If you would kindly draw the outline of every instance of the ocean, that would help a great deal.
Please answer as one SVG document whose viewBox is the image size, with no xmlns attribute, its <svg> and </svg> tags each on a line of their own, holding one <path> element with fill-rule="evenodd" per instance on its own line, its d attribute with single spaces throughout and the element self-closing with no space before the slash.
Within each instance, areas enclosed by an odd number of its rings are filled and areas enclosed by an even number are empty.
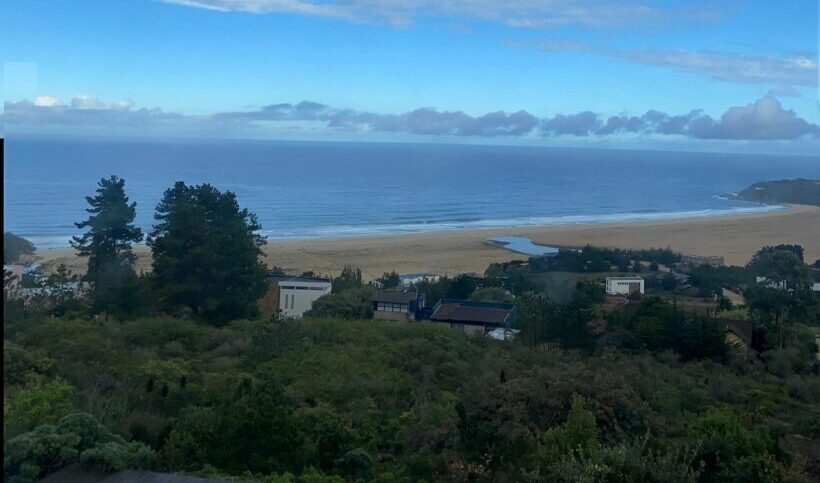
<svg viewBox="0 0 820 483">
<path fill-rule="evenodd" d="M 765 211 L 782 208 L 724 199 L 720 195 L 738 191 L 756 181 L 799 177 L 820 178 L 820 158 L 761 155 L 464 145 L 185 140 L 127 141 L 18 138 L 6 140 L 4 183 L 4 229 L 31 240 L 40 249 L 67 247 L 70 237 L 78 233 L 73 223 L 85 219 L 85 196 L 93 194 L 98 178 L 114 174 L 125 178 L 127 194 L 137 203 L 137 223 L 148 232 L 153 222 L 153 211 L 165 190 L 178 180 L 191 184 L 206 183 L 235 192 L 241 205 L 256 213 L 269 239 L 381 235 L 468 229 L 667 219 Z"/>
</svg>

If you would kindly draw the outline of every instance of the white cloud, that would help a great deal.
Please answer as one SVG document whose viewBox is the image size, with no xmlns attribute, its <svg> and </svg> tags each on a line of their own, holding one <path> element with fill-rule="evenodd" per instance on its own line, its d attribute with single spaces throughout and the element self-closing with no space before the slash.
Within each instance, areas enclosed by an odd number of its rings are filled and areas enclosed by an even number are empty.
<svg viewBox="0 0 820 483">
<path fill-rule="evenodd" d="M 708 75 L 716 79 L 741 83 L 777 83 L 789 85 L 818 85 L 817 61 L 807 58 L 779 58 L 728 53 L 714 52 L 660 51 L 649 50 L 638 51 L 619 50 L 614 55 L 636 63 L 675 68 L 685 71 Z"/>
<path fill-rule="evenodd" d="M 598 29 L 621 28 L 633 28 L 638 25 L 663 21 L 700 20 L 711 20 L 718 16 L 717 11 L 705 3 L 689 8 L 662 8 L 655 2 L 647 0 L 633 0 L 616 2 L 605 0 L 510 0 L 503 2 L 496 0 L 157 0 L 162 2 L 225 12 L 242 12 L 255 14 L 276 13 L 285 13 L 347 19 L 352 21 L 385 23 L 397 27 L 409 27 L 417 18 L 429 16 L 443 16 L 491 21 L 519 28 L 554 28 L 572 25 Z"/>
<path fill-rule="evenodd" d="M 777 97 L 800 97 L 801 95 L 799 91 L 793 86 L 785 85 L 780 85 L 782 86 L 777 86 L 769 90 L 768 94 Z"/>
<path fill-rule="evenodd" d="M 539 45 L 542 50 L 550 52 L 565 51 L 598 54 L 623 59 L 633 63 L 661 67 L 673 68 L 682 71 L 706 75 L 715 79 L 729 82 L 753 84 L 774 84 L 780 86 L 818 86 L 818 64 L 816 60 L 805 56 L 774 57 L 766 56 L 755 56 L 736 53 L 707 51 L 665 50 L 639 50 L 621 49 L 596 45 L 584 42 L 557 40 L 546 40 Z"/>
<path fill-rule="evenodd" d="M 35 106 L 48 107 L 52 107 L 61 106 L 62 103 L 57 97 L 45 95 L 41 95 L 36 97 L 33 102 Z"/>
<path fill-rule="evenodd" d="M 794 111 L 784 109 L 776 97 L 772 95 L 767 95 L 753 103 L 745 106 L 732 107 L 723 114 L 719 122 L 703 122 L 690 126 L 690 130 L 693 135 L 700 138 L 773 140 L 794 139 L 809 135 L 820 136 L 820 127 L 810 123 L 798 117 Z"/>
<path fill-rule="evenodd" d="M 79 110 L 129 110 L 133 105 L 133 101 L 129 99 L 125 99 L 106 103 L 101 101 L 94 96 L 86 95 L 80 95 L 73 98 L 71 102 L 71 108 Z"/>
</svg>

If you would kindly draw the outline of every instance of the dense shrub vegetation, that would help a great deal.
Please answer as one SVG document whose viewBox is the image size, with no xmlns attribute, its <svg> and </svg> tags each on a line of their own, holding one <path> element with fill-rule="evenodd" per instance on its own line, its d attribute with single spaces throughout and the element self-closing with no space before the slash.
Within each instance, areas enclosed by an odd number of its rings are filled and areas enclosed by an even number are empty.
<svg viewBox="0 0 820 483">
<path fill-rule="evenodd" d="M 59 444 L 70 448 L 62 460 L 98 458 L 121 466 L 129 461 L 170 471 L 206 471 L 255 476 L 320 474 L 385 481 L 447 480 L 454 481 L 808 481 L 817 475 L 816 441 L 820 434 L 820 382 L 816 365 L 788 351 L 772 353 L 767 361 L 739 359 L 725 365 L 706 359 L 684 362 L 674 352 L 630 353 L 603 349 L 592 354 L 538 349 L 515 343 L 497 343 L 432 326 L 396 326 L 370 321 L 317 320 L 298 322 L 235 321 L 221 328 L 182 319 L 156 318 L 119 322 L 38 318 L 6 326 L 5 377 L 6 474 L 34 474 L 32 454 L 41 439 L 66 434 L 62 428 L 71 417 L 91 426 L 91 417 L 70 415 L 85 411 L 99 420 L 106 434 L 81 448 L 75 437 Z"/>
</svg>

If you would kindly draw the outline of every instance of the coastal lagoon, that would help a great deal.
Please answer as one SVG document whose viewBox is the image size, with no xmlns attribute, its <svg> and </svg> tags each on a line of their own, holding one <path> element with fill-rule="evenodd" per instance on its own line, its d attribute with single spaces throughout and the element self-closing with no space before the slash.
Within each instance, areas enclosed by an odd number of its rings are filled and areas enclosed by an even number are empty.
<svg viewBox="0 0 820 483">
<path fill-rule="evenodd" d="M 127 192 L 137 204 L 137 223 L 148 232 L 153 222 L 153 212 L 164 191 L 179 179 L 188 183 L 210 183 L 235 192 L 241 205 L 256 213 L 269 239 L 300 239 L 402 234 L 489 228 L 522 227 L 671 219 L 769 211 L 780 208 L 721 198 L 759 180 L 801 177 L 820 178 L 820 158 L 753 155 L 462 145 L 232 141 L 84 141 L 65 139 L 19 138 L 6 140 L 4 207 L 5 229 L 32 240 L 40 248 L 63 248 L 77 231 L 73 223 L 87 217 L 85 196 L 92 194 L 100 177 L 116 174 L 125 178 Z"/>
<path fill-rule="evenodd" d="M 488 240 L 491 243 L 500 245 L 506 249 L 514 252 L 532 256 L 554 256 L 559 253 L 559 249 L 554 247 L 535 244 L 528 237 L 512 236 L 492 238 Z"/>
</svg>

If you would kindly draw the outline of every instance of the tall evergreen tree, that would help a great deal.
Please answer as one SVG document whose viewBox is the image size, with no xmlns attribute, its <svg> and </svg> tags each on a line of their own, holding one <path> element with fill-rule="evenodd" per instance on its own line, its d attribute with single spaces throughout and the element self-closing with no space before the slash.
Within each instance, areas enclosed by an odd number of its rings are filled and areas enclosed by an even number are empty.
<svg viewBox="0 0 820 483">
<path fill-rule="evenodd" d="M 798 245 L 765 246 L 755 254 L 747 265 L 747 269 L 756 276 L 765 277 L 762 283 L 750 285 L 745 294 L 750 312 L 768 329 L 777 335 L 777 346 L 783 348 L 786 341 L 786 336 L 795 320 L 805 313 L 807 303 L 811 303 L 812 298 L 810 294 L 811 281 L 808 269 L 803 260 L 803 248 Z"/>
<path fill-rule="evenodd" d="M 130 312 L 134 308 L 133 289 L 136 279 L 133 267 L 136 257 L 132 251 L 132 244 L 143 239 L 142 230 L 133 223 L 136 215 L 136 202 L 130 202 L 124 190 L 125 180 L 113 175 L 99 181 L 95 196 L 85 197 L 90 206 L 86 211 L 90 214 L 88 219 L 75 224 L 77 228 L 86 230 L 83 235 L 73 237 L 71 244 L 77 251 L 79 255 L 88 257 L 88 269 L 84 279 L 93 284 L 92 301 L 92 309 L 96 311 L 104 311 L 107 315 L 112 312 L 121 314 Z"/>
<path fill-rule="evenodd" d="M 259 312 L 256 303 L 266 290 L 264 265 L 259 259 L 264 239 L 256 233 L 261 228 L 255 216 L 246 209 L 240 209 L 234 193 L 227 191 L 223 193 L 210 185 L 188 186 L 182 182 L 177 182 L 174 187 L 166 191 L 156 210 L 155 219 L 157 223 L 148 241 L 153 257 L 153 276 L 160 306 L 171 313 L 179 313 L 186 310 L 195 316 L 219 324 L 234 319 L 253 316 Z"/>
</svg>

